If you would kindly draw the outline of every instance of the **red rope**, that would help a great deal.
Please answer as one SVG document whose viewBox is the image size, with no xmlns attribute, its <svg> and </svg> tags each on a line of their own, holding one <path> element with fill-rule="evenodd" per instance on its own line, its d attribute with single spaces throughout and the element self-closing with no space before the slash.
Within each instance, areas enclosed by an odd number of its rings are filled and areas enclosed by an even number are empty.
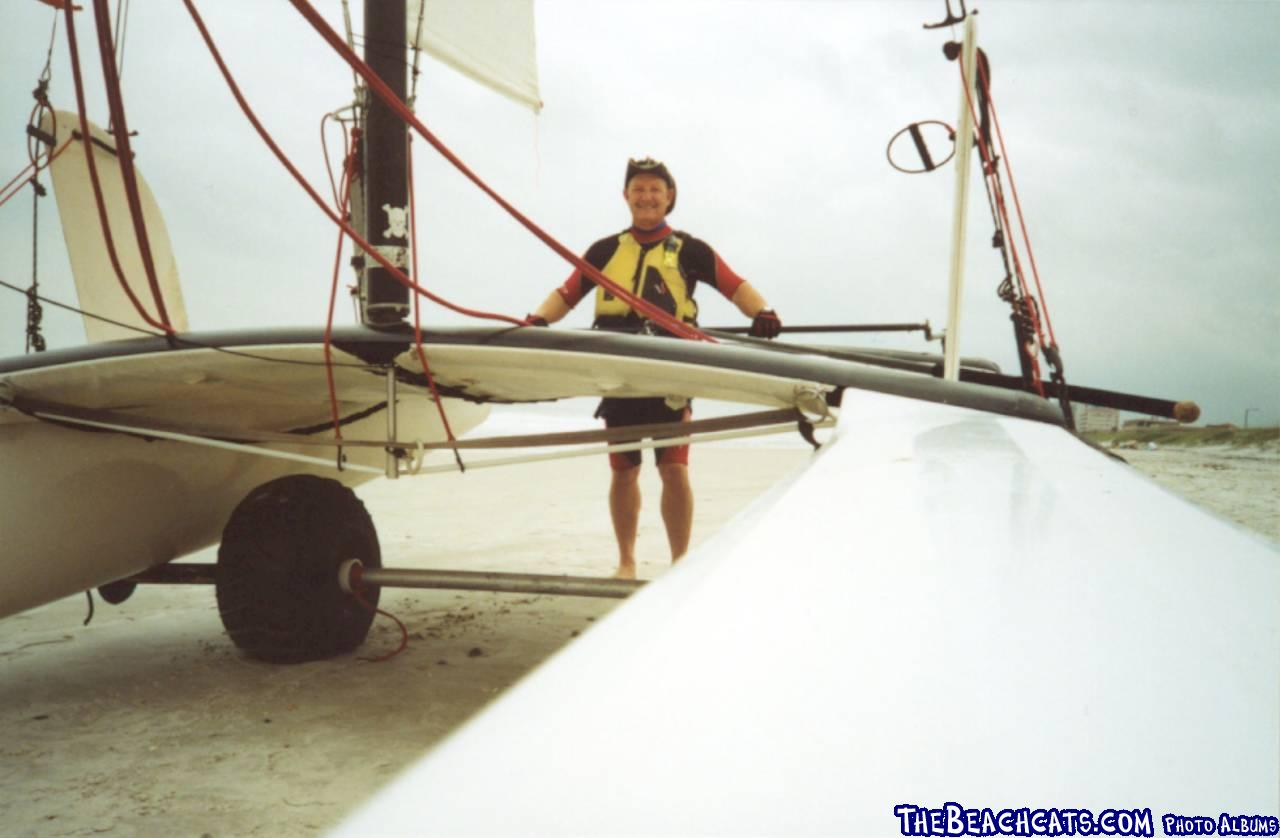
<svg viewBox="0 0 1280 838">
<path fill-rule="evenodd" d="M 376 663 L 385 661 L 399 654 L 407 648 L 409 638 L 406 626 L 399 618 L 389 612 L 376 607 L 366 600 L 362 594 L 363 586 L 363 566 L 357 562 L 350 572 L 350 591 L 359 604 L 375 615 L 383 615 L 394 621 L 401 631 L 401 639 L 397 649 L 377 657 L 361 657 L 360 660 Z"/>
<path fill-rule="evenodd" d="M 983 164 L 984 178 L 991 182 L 991 190 L 1003 227 L 1007 231 L 1010 227 L 1008 211 L 998 177 L 998 166 L 981 134 L 976 128 L 981 123 L 969 87 L 969 82 L 964 70 L 964 63 L 961 59 L 958 63 L 962 82 L 962 86 L 972 122 L 975 127 L 975 139 Z M 1027 311 L 1039 344 L 1021 348 L 1026 355 L 1032 372 L 1032 383 L 1039 395 L 1045 397 L 1039 362 L 1039 347 L 1045 345 L 1045 339 L 1036 305 L 1028 305 Z M 1014 265 L 1014 274 L 1024 299 L 1030 298 L 1016 243 L 1012 236 L 1006 237 Z"/>
<path fill-rule="evenodd" d="M 413 128 L 460 172 L 504 209 L 507 213 L 559 255 L 599 285 L 627 302 L 630 307 L 648 317 L 669 332 L 684 338 L 715 342 L 712 338 L 626 290 L 605 276 L 597 269 L 573 253 L 520 212 L 474 173 L 436 137 L 345 42 L 306 0 L 290 0 L 297 10 L 366 83 L 375 94 L 405 122 Z M 184 0 L 190 9 L 192 0 Z"/>
<path fill-rule="evenodd" d="M 1012 173 L 990 90 L 989 80 L 978 63 L 978 77 L 991 108 L 1001 148 L 1001 158 L 1010 181 L 1023 240 L 1025 244 L 1038 292 L 1039 309 L 1043 311 L 1046 324 L 1049 330 L 1049 341 L 1045 340 L 1044 330 L 1040 328 L 1040 312 L 1033 309 L 1031 313 L 1041 344 L 1056 345 L 1043 292 L 1026 228 Z M 998 164 L 980 134 L 977 136 L 979 149 L 984 162 L 984 172 L 993 179 L 997 173 Z M 1024 296 L 1030 297 L 1015 240 L 1010 236 L 1009 242 L 1014 261 L 1016 276 Z M 998 183 L 993 191 L 1005 230 L 1010 230 L 1010 220 L 1006 202 Z M 977 125 L 978 117 L 966 80 L 964 87 L 966 98 L 973 120 Z M 960 73 L 964 80 L 963 66 Z"/>
<path fill-rule="evenodd" d="M 68 4 L 65 8 L 66 26 L 82 141 L 100 223 L 111 264 L 120 285 L 136 311 L 145 322 L 154 328 L 167 334 L 173 334 L 172 327 L 151 317 L 133 291 L 125 277 L 115 248 L 92 147 L 92 137 L 87 118 L 72 7 Z"/>
<path fill-rule="evenodd" d="M 22 188 L 29 182 L 30 178 L 22 179 L 34 168 L 44 169 L 49 167 L 73 141 L 70 137 L 62 145 L 55 149 L 44 164 L 30 163 L 0 189 L 0 206 L 4 205 L 15 195 L 21 192 Z M 4 194 L 10 187 L 14 187 L 8 195 Z"/>
<path fill-rule="evenodd" d="M 120 83 L 116 69 L 116 58 L 110 34 L 111 25 L 108 0 L 93 0 L 100 54 L 107 96 L 117 147 L 117 155 L 140 255 L 159 318 L 163 322 L 165 330 L 172 334 L 173 330 L 164 302 L 152 254 L 136 178 Z"/>
<path fill-rule="evenodd" d="M 400 643 L 393 651 L 376 657 L 360 657 L 359 660 L 372 663 L 384 662 L 398 655 L 407 648 L 409 637 L 406 626 L 399 618 L 387 611 L 377 607 L 366 601 L 357 587 L 352 589 L 353 595 L 362 606 L 376 615 L 382 615 L 394 621 L 401 633 Z"/>
<path fill-rule="evenodd" d="M 1057 346 L 1046 299 L 1039 275 L 1020 200 L 994 101 L 991 96 L 989 79 L 979 66 L 979 78 L 982 84 L 990 107 L 1000 146 L 1001 156 L 1008 176 L 1023 239 L 1025 243 L 1040 304 L 1048 331 L 1051 346 Z"/>
<path fill-rule="evenodd" d="M 0 195 L 1 195 L 30 172 L 30 171 L 36 167 L 36 163 L 32 162 L 25 167 L 0 189 Z M 14 190 L 15 195 L 26 183 L 24 182 Z M 1 206 L 9 197 L 6 197 L 0 201 Z"/>
<path fill-rule="evenodd" d="M 469 309 L 455 304 L 438 296 L 417 284 L 401 271 L 343 219 L 338 217 L 306 180 L 274 141 L 251 108 L 230 73 L 197 11 L 192 0 L 183 0 L 186 6 L 238 104 L 260 136 L 281 163 L 324 213 L 363 249 L 366 254 L 383 267 L 401 284 L 437 303 L 456 312 L 476 318 L 496 320 L 516 325 L 526 325 L 525 321 L 505 315 Z"/>
</svg>

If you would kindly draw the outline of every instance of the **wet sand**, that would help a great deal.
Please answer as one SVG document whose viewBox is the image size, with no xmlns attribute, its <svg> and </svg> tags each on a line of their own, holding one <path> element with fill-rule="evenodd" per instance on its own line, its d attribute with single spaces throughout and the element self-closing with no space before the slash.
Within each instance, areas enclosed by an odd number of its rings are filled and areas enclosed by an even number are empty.
<svg viewBox="0 0 1280 838">
<path fill-rule="evenodd" d="M 207 835 L 304 835 L 326 829 L 505 688 L 614 608 L 615 600 L 457 592 L 388 591 L 381 602 L 410 628 L 409 649 L 383 664 L 360 659 L 396 648 L 400 634 L 380 618 L 360 655 L 294 666 L 270 666 L 241 657 L 223 633 L 210 588 L 151 586 L 117 608 L 99 602 L 93 624 L 84 628 L 85 597 L 73 597 L 0 621 L 0 822 L 6 835 L 164 834 Z M 375 517 L 387 566 L 607 575 L 615 565 L 614 547 L 604 500 L 609 475 L 603 461 L 595 458 L 368 485 L 360 492 Z M 1280 457 L 1255 451 L 1165 450 L 1120 452 L 1165 487 L 1275 540 L 1280 540 Z M 698 503 L 695 546 L 776 481 L 804 465 L 805 449 L 734 449 L 709 447 L 693 452 Z M 668 566 L 655 472 L 645 466 L 640 576 L 652 578 Z"/>
</svg>

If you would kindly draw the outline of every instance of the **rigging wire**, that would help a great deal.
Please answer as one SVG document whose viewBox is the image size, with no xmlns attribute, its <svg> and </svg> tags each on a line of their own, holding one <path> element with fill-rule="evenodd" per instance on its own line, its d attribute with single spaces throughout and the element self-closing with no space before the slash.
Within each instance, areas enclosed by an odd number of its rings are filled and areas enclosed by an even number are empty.
<svg viewBox="0 0 1280 838">
<path fill-rule="evenodd" d="M 342 0 L 342 6 L 346 39 L 349 46 L 354 50 L 355 44 L 355 38 L 353 30 L 350 9 L 349 0 Z M 360 82 L 358 74 L 352 69 L 353 91 L 355 99 L 358 106 L 362 98 Z"/>
<path fill-rule="evenodd" d="M 622 299 L 632 308 L 675 336 L 715 343 L 714 339 L 693 326 L 680 321 L 659 308 L 624 289 L 601 272 L 568 249 L 517 209 L 478 176 L 420 121 L 375 73 L 342 40 L 307 0 L 289 0 L 292 4 L 332 48 L 359 73 L 371 90 L 394 112 L 420 135 L 456 169 L 530 232 L 595 283 Z M 193 17 L 197 17 L 192 0 L 184 0 Z M 380 264 L 397 274 L 383 258 L 377 258 Z M 212 43 L 206 34 L 206 40 L 212 50 Z"/>
<path fill-rule="evenodd" d="M 29 116 L 28 125 L 39 127 L 43 111 L 48 110 L 56 128 L 56 121 L 47 97 L 49 85 L 52 79 L 52 54 L 56 40 L 58 16 L 55 11 L 45 63 L 37 80 L 37 85 L 32 94 L 37 103 Z M 27 147 L 29 160 L 34 167 L 37 173 L 42 166 L 39 162 L 40 154 L 39 140 L 28 131 Z M 52 160 L 51 155 L 43 166 L 47 166 Z"/>
<path fill-rule="evenodd" d="M 418 81 L 420 73 L 420 59 L 422 52 L 420 47 L 425 13 L 425 2 L 419 0 L 418 7 L 418 13 L 413 43 L 413 59 L 411 67 L 411 84 L 409 97 L 407 103 L 410 110 L 416 111 L 416 94 Z"/>
<path fill-rule="evenodd" d="M 456 438 L 440 398 L 427 358 L 423 344 L 420 311 L 420 298 L 414 295 L 414 332 L 416 352 L 425 374 L 431 395 L 439 414 L 449 443 L 455 442 Z M 410 242 L 413 265 L 413 275 L 420 278 L 418 256 L 415 191 L 413 187 L 412 148 L 412 135 L 406 134 L 406 154 L 409 189 Z M 466 468 L 459 450 L 454 448 L 453 453 L 460 472 L 465 472 Z"/>
<path fill-rule="evenodd" d="M 127 21 L 130 9 L 129 0 L 117 0 L 115 31 L 113 37 L 114 46 L 117 56 L 117 75 L 122 78 L 125 58 L 125 41 L 128 25 Z"/>
<path fill-rule="evenodd" d="M 124 41 L 127 30 L 127 20 L 129 9 L 128 0 L 117 0 L 115 22 L 112 38 L 113 48 L 116 54 L 116 74 L 118 78 L 123 76 L 124 60 Z M 114 134 L 114 116 L 109 116 L 107 130 L 108 134 Z"/>
<path fill-rule="evenodd" d="M 1038 275 L 1021 205 L 1018 199 L 1012 173 L 990 90 L 989 66 L 981 52 L 976 70 L 982 101 L 984 130 L 979 133 L 977 145 L 984 164 L 984 181 L 990 179 L 989 197 L 994 196 L 993 214 L 998 208 L 997 234 L 1001 239 L 1002 255 L 1007 245 L 1012 261 L 1018 288 L 1016 293 L 1007 274 L 998 291 L 1001 297 L 1013 302 L 1016 333 L 1021 341 L 1026 333 L 1026 346 L 1019 346 L 1019 360 L 1024 363 L 1024 375 L 1029 371 L 1035 391 L 1047 398 L 1039 365 L 1039 357 L 1042 352 L 1049 363 L 1051 380 L 1056 384 L 1059 404 L 1069 427 L 1074 427 L 1073 413 L 1059 348 L 1053 335 L 1042 285 Z M 1027 285 L 1016 242 L 1008 233 L 1011 226 L 998 166 L 1002 160 L 1009 177 L 1022 237 L 1032 266 L 1038 297 L 1033 297 Z M 966 103 L 976 123 L 979 119 L 961 61 L 959 67 Z M 1000 143 L 1000 157 L 990 146 L 991 136 L 985 120 L 988 111 L 996 125 L 996 134 Z M 1048 338 L 1042 325 L 1041 311 L 1049 331 Z"/>
<path fill-rule="evenodd" d="M 993 158 L 993 153 L 979 131 L 975 136 L 976 144 L 983 162 L 984 178 L 997 178 L 988 194 L 995 196 L 995 207 L 1003 223 L 1000 229 L 1008 230 L 1009 226 L 1008 210 L 998 180 L 998 161 Z M 1023 298 L 1029 297 L 1016 242 L 1005 235 L 1004 244 L 1008 247 L 1013 263 L 1014 273 Z M 959 69 L 967 105 L 975 124 L 980 120 L 970 92 L 963 62 L 960 62 Z M 1034 335 L 1038 338 L 1040 347 L 1044 345 L 1044 335 L 1034 306 L 1026 306 L 1025 311 L 1034 328 Z M 1033 383 L 1039 395 L 1044 396 L 1038 364 L 1038 352 L 1034 352 L 1029 360 L 1033 371 Z M 1020 352 L 1027 351 L 1020 347 Z"/>
<path fill-rule="evenodd" d="M 407 122 L 455 167 L 518 221 L 559 255 L 594 281 L 624 300 L 632 307 L 675 336 L 714 342 L 711 337 L 622 288 L 550 236 L 481 180 L 406 108 L 404 104 L 346 45 L 305 0 L 291 0 L 295 7 L 401 119 Z M 447 301 L 424 288 L 409 278 L 324 202 L 279 147 L 253 111 L 231 74 L 196 8 L 193 0 L 183 0 L 185 5 L 242 111 L 279 161 L 319 208 L 397 281 L 406 287 L 450 309 L 469 316 L 503 321 L 516 325 L 529 325 L 528 321 L 500 314 L 470 310 Z"/>
<path fill-rule="evenodd" d="M 357 243 L 367 256 L 372 258 L 388 271 L 391 276 L 406 287 L 449 309 L 468 316 L 505 322 L 518 326 L 527 325 L 525 321 L 506 315 L 469 309 L 453 303 L 425 289 L 407 276 L 345 220 L 341 218 L 329 207 L 278 146 L 257 117 L 232 76 L 191 0 L 183 0 L 186 6 L 239 106 L 264 142 L 290 174 L 320 209 L 351 238 Z"/>
<path fill-rule="evenodd" d="M 414 333 L 416 353 L 425 374 L 431 396 L 439 415 L 449 443 L 455 442 L 456 438 L 441 400 L 428 361 L 422 339 L 421 308 L 420 298 L 415 294 L 413 301 Z M 406 177 L 408 185 L 408 199 L 410 242 L 410 250 L 412 261 L 412 276 L 421 281 L 419 254 L 413 161 L 413 134 L 406 131 Z M 425 4 L 420 1 L 414 35 L 410 93 L 407 104 L 411 111 L 416 110 L 417 85 L 420 73 L 419 64 L 422 51 L 420 47 L 424 18 Z M 465 473 L 466 469 L 459 450 L 454 447 L 453 452 L 459 471 Z"/>
<path fill-rule="evenodd" d="M 32 264 L 31 283 L 26 292 L 27 304 L 26 308 L 27 316 L 23 353 L 44 352 L 48 346 L 42 333 L 43 309 L 39 300 L 39 276 L 38 272 L 39 234 L 38 224 L 40 199 L 48 194 L 40 179 L 41 170 L 48 167 L 66 145 L 56 149 L 56 141 L 43 148 L 31 128 L 39 129 L 44 120 L 44 114 L 48 114 L 54 136 L 56 137 L 56 117 L 48 99 L 48 90 L 52 75 L 52 52 L 56 41 L 57 17 L 55 12 L 45 62 L 32 93 L 36 103 L 29 117 L 27 146 L 29 166 L 1 189 L 0 194 L 30 170 L 32 174 L 23 185 L 29 184 L 32 188 Z M 1 206 L 20 191 L 20 186 L 0 202 Z"/>
<path fill-rule="evenodd" d="M 135 310 L 147 324 L 167 334 L 172 334 L 173 330 L 169 325 L 153 318 L 140 301 L 126 279 L 117 254 L 106 209 L 92 145 L 92 138 L 86 113 L 85 100 L 72 8 L 69 2 L 65 9 L 67 24 L 67 38 L 83 146 L 91 182 L 94 188 L 94 198 L 110 262 L 118 281 Z"/>
<path fill-rule="evenodd" d="M 174 331 L 164 302 L 152 253 L 146 224 L 142 209 L 121 86 L 114 64 L 114 46 L 107 34 L 110 23 L 108 0 L 93 0 L 102 70 L 118 153 L 118 161 L 139 253 L 158 316 L 166 331 L 170 333 Z"/>
<path fill-rule="evenodd" d="M 0 206 L 2 206 L 23 189 L 28 183 L 30 179 L 22 180 L 26 175 L 36 167 L 30 163 L 1 188 L 0 186 Z M 11 186 L 15 186 L 7 196 L 4 193 L 9 190 Z"/>
<path fill-rule="evenodd" d="M 1013 260 L 1014 272 L 1024 297 L 1030 299 L 1030 290 L 1027 285 L 1016 241 L 1008 234 L 1010 223 L 1008 208 L 999 174 L 999 163 L 1003 162 L 1008 172 L 1008 160 L 1004 155 L 997 157 L 989 144 L 989 137 L 982 137 L 977 144 L 984 163 L 984 174 L 994 182 L 995 207 L 998 211 L 1001 222 L 998 228 L 1009 248 Z M 978 63 L 978 79 L 982 84 L 988 106 L 994 109 L 994 103 L 990 96 L 989 80 L 983 72 L 982 62 Z M 1032 305 L 1031 310 L 1037 336 L 1042 346 L 1051 345 L 1042 329 L 1036 308 Z M 976 122 L 978 118 L 975 105 L 969 95 L 969 88 L 965 83 L 966 100 Z M 1024 243 L 1030 247 L 1024 223 L 1022 227 Z M 1022 221 L 1020 205 L 1016 209 Z M 964 70 L 961 66 L 962 79 Z"/>
<path fill-rule="evenodd" d="M 172 342 L 178 346 L 197 349 L 209 350 L 260 362 L 316 367 L 326 366 L 323 361 L 311 361 L 265 356 L 215 345 L 192 339 L 188 336 L 173 336 Z M 160 331 L 153 331 L 94 313 L 37 293 L 36 298 L 40 303 L 62 309 L 75 314 L 139 333 L 142 336 L 156 338 L 168 337 L 167 333 Z M 383 368 L 372 364 L 360 363 L 338 362 L 333 367 L 367 371 L 379 371 Z M 0 279 L 0 287 L 25 295 L 29 292 L 21 287 Z"/>
<path fill-rule="evenodd" d="M 1000 147 L 1001 157 L 1009 177 L 1011 191 L 1024 242 L 1025 242 L 1032 273 L 1037 289 L 1041 309 L 1044 313 L 1045 321 L 1051 347 L 1057 347 L 1047 303 L 1039 275 L 1018 192 L 994 100 L 990 97 L 990 78 L 980 71 L 979 78 L 987 92 L 987 98 L 991 109 L 992 117 Z"/>
<path fill-rule="evenodd" d="M 58 15 L 55 10 L 53 20 L 45 64 L 40 76 L 40 80 L 47 81 L 51 79 L 51 75 L 52 53 L 55 45 L 58 20 Z"/>
<path fill-rule="evenodd" d="M 55 148 L 44 163 L 31 162 L 0 189 L 0 206 L 2 206 L 20 192 L 33 178 L 27 175 L 34 171 L 37 175 L 39 169 L 48 168 L 66 149 L 74 140 L 70 138 L 61 145 Z"/>
</svg>

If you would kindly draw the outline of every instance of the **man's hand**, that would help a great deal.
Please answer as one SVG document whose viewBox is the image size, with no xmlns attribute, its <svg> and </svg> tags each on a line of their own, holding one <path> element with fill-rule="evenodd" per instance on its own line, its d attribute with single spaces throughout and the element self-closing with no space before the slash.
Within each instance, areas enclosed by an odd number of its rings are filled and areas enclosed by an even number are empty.
<svg viewBox="0 0 1280 838">
<path fill-rule="evenodd" d="M 771 309 L 762 309 L 754 317 L 749 333 L 751 337 L 771 339 L 779 335 L 782 330 L 782 324 L 776 312 Z"/>
</svg>

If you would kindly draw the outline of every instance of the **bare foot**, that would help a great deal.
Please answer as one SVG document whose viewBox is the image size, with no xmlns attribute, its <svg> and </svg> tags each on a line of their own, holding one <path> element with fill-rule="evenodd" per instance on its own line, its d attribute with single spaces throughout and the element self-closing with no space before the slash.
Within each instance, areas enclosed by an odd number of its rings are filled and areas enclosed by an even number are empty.
<svg viewBox="0 0 1280 838">
<path fill-rule="evenodd" d="M 613 576 L 616 579 L 636 579 L 636 568 L 634 564 L 620 564 Z"/>
</svg>

